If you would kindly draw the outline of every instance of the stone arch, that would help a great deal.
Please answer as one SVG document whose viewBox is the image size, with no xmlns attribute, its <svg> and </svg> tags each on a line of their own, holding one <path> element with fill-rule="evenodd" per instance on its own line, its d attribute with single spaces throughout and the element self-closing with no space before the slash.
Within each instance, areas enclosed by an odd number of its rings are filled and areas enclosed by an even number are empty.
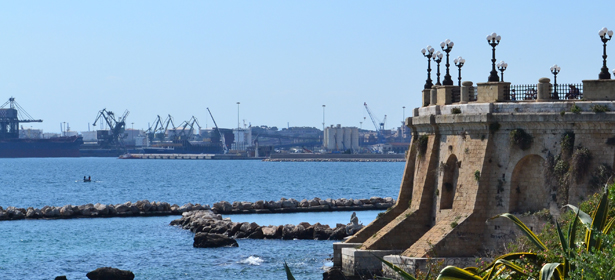
<svg viewBox="0 0 615 280">
<path fill-rule="evenodd" d="M 541 156 L 533 154 L 523 157 L 515 166 L 512 175 L 510 187 L 509 212 L 514 213 L 535 212 L 548 207 L 549 201 L 549 194 L 547 186 L 545 185 L 544 168 L 545 161 Z"/>
<path fill-rule="evenodd" d="M 452 209 L 453 204 L 456 191 L 457 187 L 457 182 L 459 175 L 459 167 L 457 158 L 453 153 L 448 159 L 444 167 L 444 171 L 441 189 L 440 202 L 440 209 Z"/>
</svg>

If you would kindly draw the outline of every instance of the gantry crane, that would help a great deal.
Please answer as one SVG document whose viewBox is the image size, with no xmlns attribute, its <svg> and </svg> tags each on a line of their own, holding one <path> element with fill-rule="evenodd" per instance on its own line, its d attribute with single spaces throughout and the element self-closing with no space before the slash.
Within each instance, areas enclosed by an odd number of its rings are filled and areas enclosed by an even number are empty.
<svg viewBox="0 0 615 280">
<path fill-rule="evenodd" d="M 104 146 L 109 146 L 122 147 L 123 149 L 123 144 L 121 140 L 124 136 L 125 126 L 125 122 L 129 113 L 126 109 L 122 116 L 116 118 L 115 114 L 111 111 L 107 111 L 106 109 L 107 108 L 100 110 L 92 126 L 96 126 L 96 123 L 102 118 L 109 127 L 109 135 L 101 135 L 101 144 Z"/>
<path fill-rule="evenodd" d="M 147 132 L 146 132 L 150 141 L 154 141 L 152 140 L 157 139 L 161 142 L 164 141 L 170 124 L 173 129 L 175 129 L 175 125 L 174 125 L 172 116 L 169 114 L 163 122 L 159 114 L 154 122 L 154 123 L 153 127 L 148 128 Z"/>
<path fill-rule="evenodd" d="M 227 154 L 228 152 L 228 148 L 226 145 L 226 143 L 225 138 L 223 134 L 218 127 L 216 122 L 209 108 L 207 108 L 208 111 L 211 117 L 213 122 L 214 122 L 215 128 L 219 134 L 220 135 L 220 139 L 222 143 L 224 154 Z"/>
<path fill-rule="evenodd" d="M 382 132 L 384 129 L 386 121 L 386 115 L 384 116 L 384 120 L 381 122 L 376 119 L 373 115 L 368 106 L 366 102 L 364 102 L 364 105 L 375 127 L 377 134 L 378 139 L 378 143 L 382 144 L 386 143 L 386 140 Z"/>
</svg>

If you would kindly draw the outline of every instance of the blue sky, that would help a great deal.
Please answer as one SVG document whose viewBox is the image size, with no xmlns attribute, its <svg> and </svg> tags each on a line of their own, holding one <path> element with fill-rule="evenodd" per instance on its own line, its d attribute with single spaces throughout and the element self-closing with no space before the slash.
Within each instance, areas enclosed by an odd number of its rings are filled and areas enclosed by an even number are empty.
<svg viewBox="0 0 615 280">
<path fill-rule="evenodd" d="M 614 1 L 541 1 L 448 1 L 426 2 L 404 1 L 5 1 L 0 3 L 0 99 L 2 103 L 12 95 L 34 118 L 44 119 L 43 124 L 23 124 L 50 132 L 59 131 L 61 122 L 68 122 L 72 130 L 84 131 L 102 108 L 119 113 L 129 109 L 128 127 L 145 128 L 159 115 L 171 114 L 177 124 L 195 115 L 203 127 L 213 125 L 205 108 L 211 109 L 220 127 L 237 127 L 237 101 L 240 118 L 253 125 L 322 127 L 322 104 L 326 105 L 326 123 L 358 127 L 367 116 L 362 128 L 374 129 L 362 104 L 366 101 L 378 119 L 387 114 L 387 129 L 401 124 L 404 105 L 406 117 L 420 104 L 421 93 L 426 77 L 426 60 L 419 51 L 429 44 L 435 47 L 448 38 L 455 42 L 451 57 L 463 56 L 467 63 L 462 69 L 463 80 L 486 83 L 491 67 L 491 51 L 485 37 L 495 31 L 503 37 L 497 49 L 497 59 L 509 63 L 504 79 L 514 84 L 535 83 L 542 77 L 552 77 L 548 68 L 557 63 L 562 69 L 558 77 L 559 83 L 579 83 L 585 79 L 597 79 L 601 65 L 602 45 L 597 33 L 603 27 L 615 28 Z M 611 54 L 608 65 L 615 67 L 615 39 L 607 47 L 607 54 Z M 453 67 L 452 76 L 457 83 L 457 69 Z"/>
</svg>

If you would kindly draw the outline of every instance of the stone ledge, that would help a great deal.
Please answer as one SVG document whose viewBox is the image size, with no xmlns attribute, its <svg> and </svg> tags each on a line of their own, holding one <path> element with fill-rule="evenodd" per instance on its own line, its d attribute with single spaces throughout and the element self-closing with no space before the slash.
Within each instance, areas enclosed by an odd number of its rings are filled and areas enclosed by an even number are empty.
<svg viewBox="0 0 615 280">
<path fill-rule="evenodd" d="M 382 275 L 382 263 L 377 257 L 383 257 L 388 255 L 401 253 L 401 250 L 363 250 L 352 248 L 342 248 L 342 270 L 345 276 L 363 276 Z"/>
</svg>

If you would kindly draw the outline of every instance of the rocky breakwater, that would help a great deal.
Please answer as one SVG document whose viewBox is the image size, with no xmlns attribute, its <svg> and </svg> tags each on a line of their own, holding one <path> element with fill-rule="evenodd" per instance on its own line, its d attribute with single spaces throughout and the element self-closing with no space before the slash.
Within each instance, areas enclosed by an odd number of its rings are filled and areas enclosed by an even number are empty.
<svg viewBox="0 0 615 280">
<path fill-rule="evenodd" d="M 0 205 L 0 220 L 40 219 L 56 219 L 79 218 L 110 217 L 143 216 L 152 216 L 179 215 L 184 212 L 188 211 L 209 209 L 208 205 L 193 204 L 189 203 L 181 207 L 175 204 L 171 205 L 166 202 L 150 202 L 147 200 L 142 200 L 134 203 L 130 202 L 119 204 L 88 204 L 76 206 L 71 205 L 59 206 L 46 206 L 40 209 L 31 207 L 25 208 L 8 207 L 4 210 Z"/>
<path fill-rule="evenodd" d="M 383 198 L 379 197 L 373 197 L 369 199 L 344 199 L 346 198 L 334 199 L 329 198 L 323 200 L 317 197 L 309 200 L 305 199 L 299 201 L 292 199 L 281 198 L 279 201 L 267 201 L 261 200 L 254 202 L 242 202 L 236 201 L 232 203 L 225 201 L 214 203 L 211 210 L 215 213 L 220 214 L 236 214 L 259 213 L 282 213 L 305 212 L 332 211 L 350 211 L 373 210 L 384 210 L 390 208 L 395 204 L 395 200 L 390 197 Z"/>
<path fill-rule="evenodd" d="M 396 201 L 392 198 L 373 197 L 369 199 L 328 199 L 322 200 L 318 198 L 298 201 L 294 199 L 287 199 L 283 198 L 277 201 L 267 201 L 261 200 L 254 202 L 236 202 L 231 203 L 226 201 L 216 202 L 213 207 L 206 205 L 187 203 L 182 206 L 175 204 L 171 205 L 166 202 L 151 202 L 147 200 L 142 200 L 135 202 L 127 202 L 119 204 L 104 204 L 98 203 L 94 204 L 54 206 L 45 206 L 41 208 L 19 208 L 11 206 L 5 209 L 0 206 L 0 220 L 45 219 L 87 218 L 104 217 L 154 216 L 179 215 L 185 212 L 199 210 L 211 210 L 217 214 L 273 213 L 313 212 L 324 211 L 349 211 L 372 210 L 383 210 L 393 206 Z"/>
<path fill-rule="evenodd" d="M 193 247 L 206 247 L 237 246 L 236 242 L 230 242 L 229 239 L 243 238 L 258 239 L 282 239 L 286 240 L 301 239 L 330 240 L 341 240 L 359 231 L 363 226 L 358 221 L 354 212 L 350 224 L 337 224 L 335 228 L 317 223 L 312 225 L 308 223 L 304 222 L 297 225 L 277 225 L 261 226 L 255 223 L 239 223 L 233 222 L 229 219 L 223 219 L 220 214 L 216 214 L 209 210 L 198 210 L 183 213 L 181 219 L 173 220 L 170 224 L 176 226 L 192 231 L 195 235 Z M 216 245 L 214 241 L 219 239 L 220 243 Z"/>
</svg>

